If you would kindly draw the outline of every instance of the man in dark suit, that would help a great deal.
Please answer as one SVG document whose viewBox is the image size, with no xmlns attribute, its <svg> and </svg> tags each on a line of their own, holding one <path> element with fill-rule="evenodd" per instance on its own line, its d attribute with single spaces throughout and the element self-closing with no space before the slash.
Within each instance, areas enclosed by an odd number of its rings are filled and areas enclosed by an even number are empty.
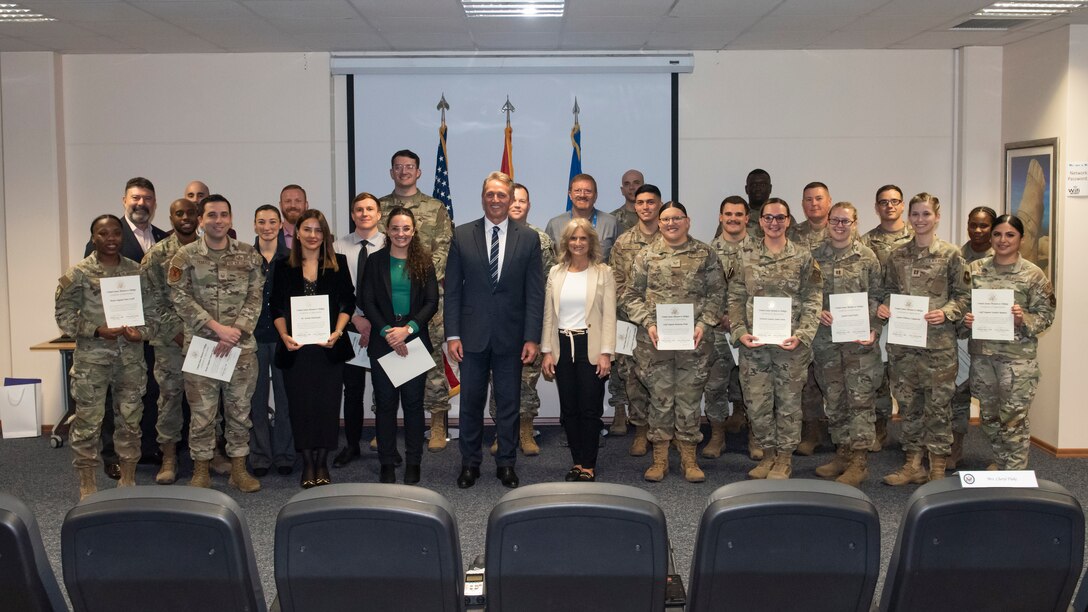
<svg viewBox="0 0 1088 612">
<path fill-rule="evenodd" d="M 539 349 L 545 289 L 539 238 L 534 230 L 510 220 L 508 214 L 513 195 L 513 180 L 505 174 L 493 171 L 483 183 L 482 198 L 484 217 L 455 228 L 446 268 L 444 318 L 449 355 L 461 364 L 460 437 L 459 446 L 462 457 L 462 470 L 457 480 L 459 488 L 473 487 L 479 476 L 484 408 L 490 374 L 497 405 L 496 422 L 498 449 L 496 456 L 497 476 L 505 487 L 514 488 L 520 483 L 514 470 L 519 422 L 521 365 L 532 363 Z"/>
<path fill-rule="evenodd" d="M 279 204 L 282 215 L 282 226 L 279 239 L 279 243 L 287 248 L 292 247 L 296 231 L 296 224 L 301 214 L 308 209 L 308 200 L 305 190 L 297 184 L 290 184 L 282 187 Z"/>
<path fill-rule="evenodd" d="M 168 233 L 151 224 L 156 208 L 155 188 L 151 181 L 143 177 L 134 177 L 127 182 L 122 200 L 124 213 L 121 225 L 122 232 L 121 255 L 138 263 L 142 261 L 144 255 L 155 243 L 166 238 Z M 149 343 L 144 342 L 144 352 L 148 370 L 146 391 L 143 397 L 144 412 L 141 420 L 142 442 L 142 454 L 149 459 L 158 453 L 156 425 L 159 388 L 153 374 L 154 353 Z M 119 459 L 114 451 L 112 438 L 114 427 L 113 419 L 103 419 L 101 456 L 105 473 L 111 478 L 116 479 L 120 477 Z M 88 242 L 84 256 L 88 256 L 94 249 L 93 243 Z"/>
</svg>

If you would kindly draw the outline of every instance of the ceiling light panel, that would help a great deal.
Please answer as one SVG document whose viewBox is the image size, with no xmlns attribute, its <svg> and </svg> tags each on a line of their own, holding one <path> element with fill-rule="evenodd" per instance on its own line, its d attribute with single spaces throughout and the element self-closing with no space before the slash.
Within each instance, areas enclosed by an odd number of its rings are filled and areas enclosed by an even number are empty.
<svg viewBox="0 0 1088 612">
<path fill-rule="evenodd" d="M 975 15 L 991 17 L 998 16 L 1007 16 L 1041 19 L 1069 13 L 1086 5 L 1085 0 L 1027 0 L 1023 1 L 1011 0 L 1003 0 L 992 4 L 974 13 Z"/>
<path fill-rule="evenodd" d="M 467 17 L 562 17 L 564 12 L 564 0 L 461 0 Z"/>
<path fill-rule="evenodd" d="M 0 3 L 0 23 L 34 23 L 54 21 L 56 20 L 32 10 L 13 3 Z"/>
</svg>

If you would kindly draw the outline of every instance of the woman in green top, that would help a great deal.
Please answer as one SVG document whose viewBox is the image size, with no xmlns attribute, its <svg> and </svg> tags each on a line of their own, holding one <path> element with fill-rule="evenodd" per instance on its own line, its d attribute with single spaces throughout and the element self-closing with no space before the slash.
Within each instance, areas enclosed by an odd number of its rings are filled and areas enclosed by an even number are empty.
<svg viewBox="0 0 1088 612">
<path fill-rule="evenodd" d="M 416 237 L 417 227 L 415 217 L 409 209 L 397 206 L 389 214 L 387 221 L 387 242 L 384 248 L 368 257 L 363 275 L 362 308 L 372 323 L 368 353 L 371 359 L 381 483 L 391 483 L 396 481 L 396 415 L 399 404 L 403 409 L 405 436 L 405 462 L 404 483 L 411 484 L 419 483 L 424 431 L 423 401 L 426 375 L 421 374 L 399 386 L 394 386 L 379 359 L 393 351 L 402 357 L 408 355 L 408 344 L 418 338 L 429 355 L 433 347 L 428 332 L 428 323 L 437 311 L 438 291 L 436 276 L 430 253 Z"/>
</svg>

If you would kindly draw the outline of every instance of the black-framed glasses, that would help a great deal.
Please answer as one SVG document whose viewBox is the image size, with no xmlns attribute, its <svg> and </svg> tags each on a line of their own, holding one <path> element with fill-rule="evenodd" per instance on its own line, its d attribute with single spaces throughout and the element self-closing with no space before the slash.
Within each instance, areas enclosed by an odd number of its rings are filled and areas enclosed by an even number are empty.
<svg viewBox="0 0 1088 612">
<path fill-rule="evenodd" d="M 659 222 L 662 224 L 677 224 L 688 218 L 685 216 L 674 216 L 676 217 L 659 218 Z"/>
<path fill-rule="evenodd" d="M 776 223 L 783 223 L 788 217 L 788 215 L 780 214 L 775 215 L 769 214 L 761 215 L 761 219 L 767 224 Z"/>
<path fill-rule="evenodd" d="M 900 199 L 882 199 L 878 200 L 877 204 L 882 207 L 893 207 L 901 205 L 904 202 Z"/>
<path fill-rule="evenodd" d="M 848 226 L 853 224 L 854 220 L 846 218 L 829 218 L 828 223 L 833 226 Z"/>
</svg>

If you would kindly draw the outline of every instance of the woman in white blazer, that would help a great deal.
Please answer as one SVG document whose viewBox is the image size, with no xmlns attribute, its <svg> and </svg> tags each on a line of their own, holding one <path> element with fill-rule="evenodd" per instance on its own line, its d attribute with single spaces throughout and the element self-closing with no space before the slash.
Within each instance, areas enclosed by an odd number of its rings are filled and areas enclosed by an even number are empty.
<svg viewBox="0 0 1088 612">
<path fill-rule="evenodd" d="M 559 263 L 549 271 L 545 299 L 541 350 L 544 355 L 542 369 L 547 378 L 555 378 L 559 394 L 562 424 L 566 432 L 573 463 L 565 478 L 569 481 L 594 482 L 602 419 L 605 381 L 610 372 L 616 334 L 616 294 L 615 279 L 610 267 L 600 262 L 602 253 L 599 237 L 590 222 L 584 219 L 573 219 L 564 229 L 559 244 Z"/>
</svg>

